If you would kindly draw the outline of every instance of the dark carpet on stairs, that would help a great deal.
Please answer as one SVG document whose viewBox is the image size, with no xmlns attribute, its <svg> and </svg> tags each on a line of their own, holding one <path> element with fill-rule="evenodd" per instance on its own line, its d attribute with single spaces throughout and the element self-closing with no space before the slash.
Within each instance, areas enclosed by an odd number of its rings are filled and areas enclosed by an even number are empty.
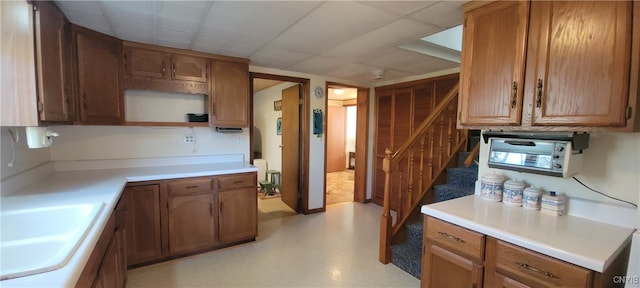
<svg viewBox="0 0 640 288">
<path fill-rule="evenodd" d="M 422 216 L 419 221 L 405 224 L 406 230 L 408 234 L 405 241 L 398 243 L 392 245 L 392 263 L 420 280 L 421 272 L 422 241 L 423 235 L 423 229 Z M 435 198 L 434 202 L 439 202 L 473 194 L 476 181 L 478 177 L 478 168 L 476 164 L 473 164 L 469 167 L 464 167 L 463 163 L 469 152 L 458 153 L 458 167 L 447 169 L 447 184 L 439 185 L 434 186 Z"/>
</svg>

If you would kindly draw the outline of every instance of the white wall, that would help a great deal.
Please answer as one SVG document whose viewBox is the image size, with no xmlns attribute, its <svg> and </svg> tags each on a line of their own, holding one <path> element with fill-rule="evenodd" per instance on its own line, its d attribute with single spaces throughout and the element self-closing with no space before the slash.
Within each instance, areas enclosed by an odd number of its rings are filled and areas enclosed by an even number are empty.
<svg viewBox="0 0 640 288">
<path fill-rule="evenodd" d="M 282 117 L 282 111 L 274 111 L 274 101 L 281 100 L 282 96 L 282 90 L 298 84 L 296 83 L 286 82 L 254 93 L 254 150 L 262 153 L 262 159 L 266 160 L 268 165 L 268 169 L 272 169 L 281 171 L 281 157 L 282 157 L 280 145 L 282 136 L 276 134 L 276 124 L 277 118 Z"/>
<path fill-rule="evenodd" d="M 17 174 L 50 161 L 50 148 L 29 149 L 26 144 L 25 127 L 0 127 L 1 153 L 0 164 L 1 162 L 0 175 L 1 179 Z M 17 136 L 17 142 L 14 142 L 9 130 L 11 129 Z M 57 141 L 57 139 L 54 139 L 54 146 Z M 12 162 L 12 168 L 8 164 Z"/>
<path fill-rule="evenodd" d="M 212 155 L 242 153 L 248 162 L 249 156 L 249 130 L 244 128 L 242 133 L 235 133 L 225 134 L 215 132 L 214 128 L 206 127 L 148 127 L 126 126 L 90 126 L 75 125 L 71 126 L 56 126 L 52 128 L 60 134 L 51 148 L 51 161 L 143 158 Z M 192 144 L 183 143 L 186 135 L 196 135 L 196 142 Z"/>
<path fill-rule="evenodd" d="M 589 149 L 584 150 L 583 163 L 580 174 L 575 175 L 579 180 L 594 189 L 614 197 L 622 199 L 637 204 L 640 196 L 640 133 L 599 133 L 590 133 Z M 616 202 L 593 192 L 582 186 L 571 178 L 564 178 L 540 175 L 488 168 L 487 163 L 489 146 L 482 141 L 480 155 L 479 177 L 490 171 L 495 171 L 506 176 L 510 179 L 517 178 L 524 181 L 529 185 L 533 185 L 542 188 L 544 192 L 553 191 L 566 194 L 568 197 L 588 199 L 603 202 Z"/>
<path fill-rule="evenodd" d="M 208 96 L 200 94 L 172 93 L 144 90 L 125 90 L 125 121 L 158 122 L 188 122 L 186 113 L 195 113 L 197 114 L 206 113 L 208 105 Z"/>
</svg>

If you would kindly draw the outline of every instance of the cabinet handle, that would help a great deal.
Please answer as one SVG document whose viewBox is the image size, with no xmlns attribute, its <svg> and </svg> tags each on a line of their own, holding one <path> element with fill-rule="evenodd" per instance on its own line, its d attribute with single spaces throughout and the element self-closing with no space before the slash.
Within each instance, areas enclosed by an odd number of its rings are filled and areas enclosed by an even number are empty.
<svg viewBox="0 0 640 288">
<path fill-rule="evenodd" d="M 517 102 L 516 103 L 517 97 L 517 92 L 518 82 L 516 81 L 513 82 L 512 91 L 512 96 L 511 107 L 512 109 L 516 108 Z"/>
<path fill-rule="evenodd" d="M 166 70 L 165 68 L 165 64 L 163 60 L 162 65 L 162 75 L 164 78 Z"/>
<path fill-rule="evenodd" d="M 540 274 L 549 278 L 553 278 L 558 279 L 560 278 L 556 276 L 550 272 L 544 271 L 540 269 L 536 268 L 525 263 L 516 262 L 517 265 L 527 270 Z"/>
<path fill-rule="evenodd" d="M 466 241 L 462 239 L 451 235 L 445 232 L 439 232 L 437 233 L 444 237 L 450 240 L 460 243 L 465 243 Z"/>
<path fill-rule="evenodd" d="M 212 218 L 213 214 L 213 202 L 210 202 L 210 215 Z"/>
<path fill-rule="evenodd" d="M 83 92 L 83 105 L 85 110 L 87 110 L 87 99 L 86 92 L 87 91 Z"/>
<path fill-rule="evenodd" d="M 542 107 L 541 106 L 542 91 L 543 87 L 542 79 L 538 79 L 537 84 L 537 89 L 536 106 L 538 108 Z"/>
<path fill-rule="evenodd" d="M 185 187 L 187 189 L 193 189 L 198 187 L 198 185 L 190 185 Z"/>
<path fill-rule="evenodd" d="M 176 70 L 175 63 L 173 63 L 172 68 L 173 78 L 175 78 L 176 74 Z"/>
</svg>

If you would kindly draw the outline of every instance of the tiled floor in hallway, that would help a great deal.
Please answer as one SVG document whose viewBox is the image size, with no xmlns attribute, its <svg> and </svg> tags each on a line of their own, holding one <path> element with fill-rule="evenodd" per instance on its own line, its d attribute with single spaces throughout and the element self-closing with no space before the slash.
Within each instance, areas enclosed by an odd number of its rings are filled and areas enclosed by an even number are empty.
<svg viewBox="0 0 640 288">
<path fill-rule="evenodd" d="M 419 280 L 404 272 L 392 264 L 384 265 L 377 261 L 378 253 L 379 222 L 381 207 L 373 204 L 350 203 L 329 206 L 324 214 L 298 215 L 259 222 L 259 235 L 257 241 L 135 269 L 129 271 L 128 287 L 419 287 Z"/>
</svg>

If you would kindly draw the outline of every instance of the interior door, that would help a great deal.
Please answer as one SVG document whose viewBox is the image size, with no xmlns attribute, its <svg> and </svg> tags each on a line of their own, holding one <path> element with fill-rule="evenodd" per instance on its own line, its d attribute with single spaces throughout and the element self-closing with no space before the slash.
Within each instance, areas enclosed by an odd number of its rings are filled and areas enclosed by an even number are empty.
<svg viewBox="0 0 640 288">
<path fill-rule="evenodd" d="M 295 211 L 299 211 L 299 176 L 300 134 L 300 127 L 299 123 L 300 117 L 300 103 L 299 99 L 300 89 L 300 85 L 295 85 L 282 91 L 282 145 L 281 184 L 280 191 L 282 201 Z"/>
<path fill-rule="evenodd" d="M 367 150 L 368 116 L 369 89 L 358 89 L 357 104 L 357 117 L 356 121 L 357 125 L 356 132 L 356 153 L 354 177 L 355 181 L 354 194 L 354 201 L 364 203 L 366 199 Z"/>
<path fill-rule="evenodd" d="M 327 156 L 327 173 L 344 171 L 346 167 L 346 154 L 345 150 L 346 144 L 346 125 L 345 121 L 346 109 L 341 106 L 328 106 L 327 113 Z"/>
</svg>

